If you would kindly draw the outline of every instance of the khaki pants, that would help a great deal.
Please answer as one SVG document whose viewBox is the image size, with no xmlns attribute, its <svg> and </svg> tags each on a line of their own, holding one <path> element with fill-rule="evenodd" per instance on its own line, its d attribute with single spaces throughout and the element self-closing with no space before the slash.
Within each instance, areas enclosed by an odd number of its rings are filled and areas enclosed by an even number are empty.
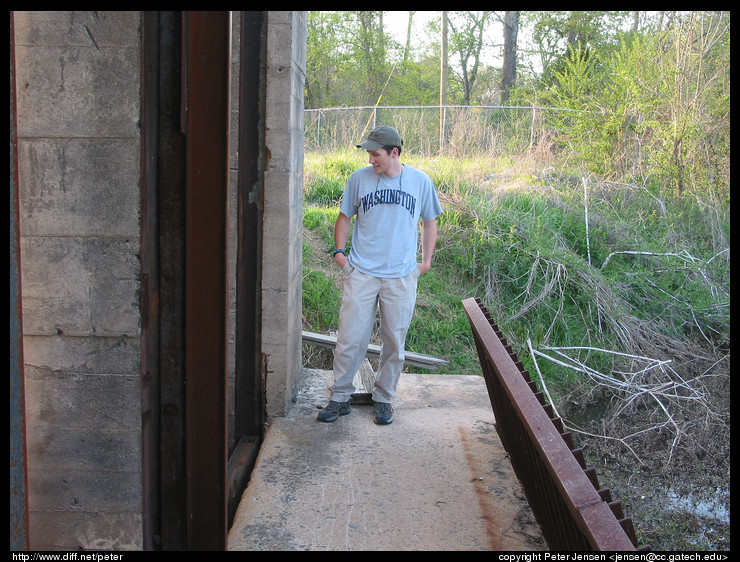
<svg viewBox="0 0 740 562">
<path fill-rule="evenodd" d="M 390 403 L 394 398 L 405 357 L 405 339 L 412 318 L 416 300 L 418 269 L 406 277 L 389 279 L 373 277 L 362 273 L 347 264 L 345 268 L 344 289 L 340 312 L 339 327 L 333 365 L 335 384 L 330 388 L 333 401 L 346 402 L 355 390 L 353 379 L 364 359 L 371 337 L 378 308 L 380 309 L 380 332 L 382 347 L 373 393 L 373 401 Z"/>
</svg>

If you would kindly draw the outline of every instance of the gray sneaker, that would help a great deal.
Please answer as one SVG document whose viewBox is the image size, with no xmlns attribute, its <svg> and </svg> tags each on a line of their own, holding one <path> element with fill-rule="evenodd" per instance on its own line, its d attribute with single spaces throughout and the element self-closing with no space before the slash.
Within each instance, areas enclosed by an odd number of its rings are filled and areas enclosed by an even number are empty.
<svg viewBox="0 0 740 562">
<path fill-rule="evenodd" d="M 391 404 L 387 403 L 380 402 L 374 401 L 374 423 L 384 425 L 393 423 L 393 410 Z"/>
<path fill-rule="evenodd" d="M 343 402 L 339 402 L 331 400 L 319 413 L 317 417 L 317 421 L 328 422 L 333 422 L 341 415 L 345 415 L 349 414 L 351 410 L 351 406 L 349 401 Z"/>
</svg>

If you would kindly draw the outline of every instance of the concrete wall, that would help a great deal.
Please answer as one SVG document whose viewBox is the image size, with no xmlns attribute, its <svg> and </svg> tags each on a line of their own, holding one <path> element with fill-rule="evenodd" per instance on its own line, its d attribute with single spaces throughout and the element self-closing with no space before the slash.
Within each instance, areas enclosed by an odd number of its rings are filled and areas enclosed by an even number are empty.
<svg viewBox="0 0 740 562">
<path fill-rule="evenodd" d="M 262 350 L 267 360 L 266 402 L 268 415 L 283 416 L 297 396 L 301 367 L 302 293 L 302 218 L 303 196 L 303 110 L 307 23 L 305 12 L 270 11 L 268 17 L 266 107 L 266 146 L 269 159 L 264 179 L 263 292 L 263 331 Z"/>
<path fill-rule="evenodd" d="M 139 271 L 140 155 L 139 107 L 140 99 L 140 13 L 103 12 L 14 12 L 15 29 L 21 254 L 28 466 L 29 532 L 32 549 L 110 549 L 133 550 L 142 548 L 142 506 Z M 306 20 L 304 12 L 268 12 L 268 48 L 266 64 L 265 140 L 269 158 L 264 175 L 263 292 L 262 349 L 267 367 L 266 400 L 269 415 L 285 415 L 297 391 L 301 367 L 302 178 L 303 166 L 303 98 Z M 233 298 L 229 333 L 233 341 Z"/>
<path fill-rule="evenodd" d="M 30 541 L 33 549 L 79 548 L 130 549 L 141 548 L 141 445 L 139 285 L 139 12 L 15 12 L 21 254 L 27 432 Z"/>
</svg>

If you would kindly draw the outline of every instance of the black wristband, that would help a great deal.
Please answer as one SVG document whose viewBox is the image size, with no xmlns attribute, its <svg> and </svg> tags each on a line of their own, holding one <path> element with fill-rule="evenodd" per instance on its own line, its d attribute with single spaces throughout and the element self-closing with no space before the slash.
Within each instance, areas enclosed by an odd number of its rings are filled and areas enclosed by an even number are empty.
<svg viewBox="0 0 740 562">
<path fill-rule="evenodd" d="M 345 255 L 346 256 L 345 250 L 343 249 L 335 249 L 333 252 L 334 257 L 337 253 L 341 253 Z"/>
</svg>

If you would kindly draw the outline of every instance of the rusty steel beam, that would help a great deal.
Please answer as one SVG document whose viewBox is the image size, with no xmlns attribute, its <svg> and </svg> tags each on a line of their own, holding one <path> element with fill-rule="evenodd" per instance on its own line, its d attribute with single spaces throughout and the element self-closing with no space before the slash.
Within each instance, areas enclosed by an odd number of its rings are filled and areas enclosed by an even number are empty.
<svg viewBox="0 0 740 562">
<path fill-rule="evenodd" d="M 187 520 L 187 544 L 189 550 L 225 550 L 228 530 L 227 444 L 227 341 L 226 332 L 228 297 L 226 273 L 227 267 L 228 141 L 229 117 L 230 39 L 230 13 L 225 11 L 185 12 L 184 19 L 184 86 L 183 115 L 186 134 L 186 212 L 185 309 Z"/>
<path fill-rule="evenodd" d="M 265 420 L 263 401 L 263 387 L 261 347 L 261 274 L 262 252 L 261 243 L 263 196 L 261 175 L 264 164 L 264 121 L 262 112 L 264 85 L 264 61 L 266 12 L 256 11 L 242 11 L 240 15 L 238 169 L 237 212 L 237 225 L 239 241 L 237 248 L 236 300 L 237 304 L 235 356 L 235 434 L 256 441 L 261 439 Z"/>
<path fill-rule="evenodd" d="M 181 107 L 182 13 L 178 11 L 143 11 L 142 15 L 141 170 L 141 221 L 142 461 L 143 550 L 184 550 L 186 546 L 185 388 L 184 329 L 185 243 L 185 137 L 181 132 Z"/>
<path fill-rule="evenodd" d="M 556 418 L 512 349 L 505 340 L 480 301 L 471 298 L 462 301 L 470 323 L 496 421 L 496 427 L 550 548 L 556 550 L 628 551 L 636 549 L 637 543 L 631 519 L 624 517 L 619 502 L 613 502 L 609 490 L 600 490 L 594 469 L 586 468 L 581 449 L 573 449 L 571 435 L 563 431 L 562 420 Z"/>
</svg>

